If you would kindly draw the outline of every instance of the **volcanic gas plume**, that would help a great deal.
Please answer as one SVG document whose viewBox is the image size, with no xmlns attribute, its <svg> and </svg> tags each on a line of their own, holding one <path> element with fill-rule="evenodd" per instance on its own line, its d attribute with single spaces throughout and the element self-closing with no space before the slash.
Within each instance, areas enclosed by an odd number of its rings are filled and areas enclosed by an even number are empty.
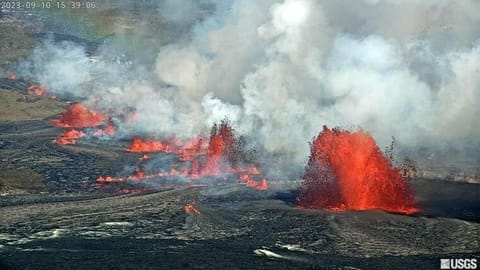
<svg viewBox="0 0 480 270">
<path fill-rule="evenodd" d="M 374 140 L 368 133 L 361 131 L 352 132 L 336 128 L 330 129 L 324 126 L 323 130 L 311 144 L 311 154 L 305 170 L 303 185 L 299 189 L 298 206 L 308 208 L 322 208 L 334 210 L 358 210 L 379 209 L 391 212 L 410 214 L 418 211 L 415 205 L 412 193 L 401 170 L 392 165 L 392 161 L 384 156 Z"/>
<path fill-rule="evenodd" d="M 168 8 L 158 1 L 162 33 L 158 36 L 144 27 L 155 25 L 145 17 L 129 31 L 121 31 L 105 38 L 94 51 L 84 45 L 48 38 L 38 44 L 30 56 L 13 70 L 10 78 L 25 77 L 49 87 L 47 91 L 60 97 L 75 96 L 105 113 L 120 108 L 129 108 L 135 121 L 116 121 L 121 136 L 132 138 L 146 133 L 153 138 L 193 138 L 207 133 L 212 124 L 228 116 L 237 129 L 238 134 L 249 138 L 262 149 L 262 161 L 274 157 L 271 163 L 276 165 L 268 175 L 294 175 L 300 170 L 309 150 L 306 141 L 316 134 L 322 125 L 360 126 L 368 130 L 380 145 L 386 145 L 392 136 L 396 137 L 406 152 L 421 145 L 428 153 L 411 151 L 420 157 L 429 156 L 448 146 L 462 153 L 466 159 L 477 160 L 480 131 L 478 121 L 480 49 L 479 28 L 474 26 L 480 24 L 480 1 L 321 1 L 299 0 L 245 1 L 207 1 L 209 8 L 203 7 L 204 1 L 190 1 L 193 12 L 177 12 L 185 8 L 183 1 L 169 1 Z M 412 18 L 409 24 L 400 23 L 404 17 Z M 155 42 L 137 42 L 146 38 Z M 124 29 L 121 24 L 114 29 Z"/>
</svg>

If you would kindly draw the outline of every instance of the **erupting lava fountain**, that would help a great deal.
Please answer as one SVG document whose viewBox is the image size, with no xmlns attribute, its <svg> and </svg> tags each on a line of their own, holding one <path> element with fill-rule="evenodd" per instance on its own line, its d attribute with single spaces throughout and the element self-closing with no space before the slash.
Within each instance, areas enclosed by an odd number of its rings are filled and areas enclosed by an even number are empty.
<svg viewBox="0 0 480 270">
<path fill-rule="evenodd" d="M 298 206 L 305 208 L 320 208 L 332 210 L 363 210 L 376 209 L 405 214 L 412 214 L 418 211 L 415 205 L 413 193 L 408 185 L 406 177 L 402 169 L 394 167 L 391 160 L 385 157 L 373 138 L 368 134 L 362 131 L 351 132 L 336 128 L 330 129 L 324 126 L 323 130 L 311 144 L 311 154 L 303 177 L 305 181 L 299 189 Z"/>
</svg>

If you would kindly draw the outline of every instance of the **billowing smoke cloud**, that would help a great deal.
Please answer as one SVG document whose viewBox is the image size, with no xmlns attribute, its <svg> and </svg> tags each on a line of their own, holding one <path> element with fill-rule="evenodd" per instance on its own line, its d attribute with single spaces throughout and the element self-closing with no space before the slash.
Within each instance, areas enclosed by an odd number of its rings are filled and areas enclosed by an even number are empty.
<svg viewBox="0 0 480 270">
<path fill-rule="evenodd" d="M 359 126 L 368 131 L 383 145 L 387 145 L 393 135 L 403 146 L 437 145 L 453 141 L 477 142 L 480 137 L 480 125 L 476 124 L 480 101 L 480 3 L 476 1 L 425 1 L 417 0 L 357 1 L 309 0 L 259 1 L 224 1 L 220 6 L 207 1 L 190 1 L 180 9 L 175 1 L 164 1 L 159 4 L 159 13 L 171 27 L 190 25 L 188 33 L 161 47 L 154 66 L 146 66 L 136 62 L 126 69 L 124 64 L 91 64 L 81 50 L 70 45 L 45 45 L 34 53 L 34 63 L 42 62 L 42 70 L 36 73 L 38 79 L 55 91 L 75 91 L 86 96 L 78 87 L 89 81 L 88 99 L 102 98 L 92 103 L 107 110 L 119 106 L 136 108 L 139 120 L 132 126 L 123 127 L 124 134 L 145 133 L 161 136 L 190 137 L 207 132 L 212 123 L 228 117 L 239 132 L 251 138 L 270 154 L 287 157 L 289 162 L 302 165 L 308 154 L 308 141 L 317 134 L 323 125 L 355 127 Z M 95 74 L 104 74 L 102 80 L 91 79 Z M 73 78 L 70 69 L 76 69 Z"/>
<path fill-rule="evenodd" d="M 203 24 L 197 27 L 195 38 L 180 49 L 167 48 L 158 55 L 157 70 L 159 78 L 178 87 L 196 98 L 210 92 L 225 102 L 236 113 L 241 109 L 242 115 L 236 124 L 244 132 L 254 135 L 268 151 L 289 153 L 303 160 L 308 146 L 304 142 L 316 134 L 322 125 L 360 126 L 373 133 L 382 144 L 387 144 L 393 135 L 401 142 L 408 144 L 425 143 L 426 140 L 477 136 L 480 132 L 473 124 L 478 96 L 474 96 L 479 86 L 475 74 L 478 70 L 478 45 L 474 44 L 476 32 L 467 22 L 479 22 L 478 14 L 470 13 L 473 3 L 409 1 L 366 2 L 352 1 L 350 7 L 327 1 L 323 3 L 299 0 L 274 3 L 264 6 L 252 1 L 234 3 L 230 15 L 223 24 L 208 30 Z M 257 11 L 248 17 L 240 12 L 245 11 Z M 183 68 L 189 75 L 178 75 Z M 445 42 L 453 37 L 455 42 Z"/>
<path fill-rule="evenodd" d="M 59 44 L 55 44 L 52 39 L 46 39 L 43 43 L 36 47 L 28 60 L 20 63 L 17 74 L 28 77 L 43 83 L 48 84 L 49 88 L 63 93 L 76 94 L 81 96 L 85 96 L 83 85 L 92 79 L 91 63 L 85 55 L 85 49 L 71 42 L 63 42 Z"/>
</svg>

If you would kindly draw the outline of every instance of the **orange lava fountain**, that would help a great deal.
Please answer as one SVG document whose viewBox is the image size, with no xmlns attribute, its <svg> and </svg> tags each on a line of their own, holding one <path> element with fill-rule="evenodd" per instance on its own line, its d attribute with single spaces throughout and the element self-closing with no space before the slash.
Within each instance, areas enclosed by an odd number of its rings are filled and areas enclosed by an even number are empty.
<svg viewBox="0 0 480 270">
<path fill-rule="evenodd" d="M 232 129 L 228 124 L 228 122 L 224 121 L 219 125 L 221 126 L 214 125 L 211 132 L 207 155 L 205 164 L 201 174 L 206 176 L 207 175 L 218 175 L 230 170 L 235 164 L 238 159 L 239 152 L 237 148 L 237 142 Z"/>
<path fill-rule="evenodd" d="M 303 185 L 299 188 L 298 205 L 305 208 L 321 208 L 333 210 L 363 210 L 376 209 L 405 214 L 411 214 L 417 212 L 412 191 L 409 187 L 401 169 L 393 167 L 391 160 L 387 159 L 383 154 L 372 137 L 363 131 L 352 132 L 338 129 L 330 129 L 324 126 L 323 130 L 311 145 L 311 154 L 305 170 Z"/>
<path fill-rule="evenodd" d="M 78 128 L 93 127 L 101 125 L 105 120 L 105 115 L 99 112 L 93 111 L 88 109 L 84 104 L 76 103 L 68 107 L 67 111 L 62 114 L 60 118 L 52 121 L 55 126 L 62 127 L 73 127 Z"/>
</svg>

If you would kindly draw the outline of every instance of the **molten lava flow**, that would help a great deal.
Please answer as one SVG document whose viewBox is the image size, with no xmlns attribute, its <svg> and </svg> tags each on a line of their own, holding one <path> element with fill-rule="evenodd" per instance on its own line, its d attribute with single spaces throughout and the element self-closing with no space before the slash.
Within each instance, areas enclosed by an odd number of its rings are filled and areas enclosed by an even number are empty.
<svg viewBox="0 0 480 270">
<path fill-rule="evenodd" d="M 61 136 L 56 139 L 56 141 L 57 143 L 66 145 L 67 144 L 76 144 L 78 139 L 86 136 L 87 135 L 83 132 L 78 130 L 73 129 L 68 131 L 63 132 Z"/>
<path fill-rule="evenodd" d="M 130 146 L 126 150 L 130 152 L 146 153 L 153 152 L 157 152 L 172 153 L 180 155 L 180 160 L 185 161 L 192 160 L 196 156 L 205 153 L 206 145 L 201 137 L 190 140 L 184 141 L 175 140 L 175 139 L 164 141 L 159 140 L 134 138 Z"/>
<path fill-rule="evenodd" d="M 34 85 L 30 85 L 27 90 L 29 94 L 33 94 L 39 96 L 46 96 L 47 94 L 47 93 L 44 86 Z"/>
<path fill-rule="evenodd" d="M 188 204 L 184 206 L 184 211 L 187 213 L 193 213 L 199 215 L 201 213 L 198 209 L 194 207 L 194 204 Z"/>
<path fill-rule="evenodd" d="M 88 109 L 84 104 L 76 103 L 68 107 L 67 111 L 62 114 L 60 118 L 52 121 L 53 124 L 59 127 L 73 127 L 78 128 L 93 127 L 101 125 L 105 118 L 104 114 L 94 111 Z"/>
<path fill-rule="evenodd" d="M 106 183 L 119 182 L 123 182 L 124 180 L 123 178 L 119 178 L 119 181 L 116 181 L 116 178 L 114 178 L 110 176 L 100 176 L 95 180 L 99 183 Z"/>
<path fill-rule="evenodd" d="M 165 142 L 151 139 L 147 139 L 143 140 L 139 138 L 134 138 L 131 144 L 126 150 L 130 152 L 144 152 L 142 153 L 151 152 L 172 152 L 171 147 L 167 144 Z"/>
<path fill-rule="evenodd" d="M 311 208 L 322 208 L 340 210 L 358 210 L 379 209 L 387 211 L 408 214 L 417 212 L 412 192 L 402 174 L 400 169 L 393 167 L 392 161 L 386 158 L 376 144 L 373 138 L 368 134 L 362 131 L 352 132 L 335 129 L 331 130 L 326 127 L 313 142 L 311 146 L 311 155 L 307 164 L 304 178 L 305 182 L 299 189 L 298 203 L 300 207 Z"/>
<path fill-rule="evenodd" d="M 258 186 L 254 187 L 259 190 L 267 190 L 268 188 L 267 180 L 264 177 L 259 184 L 256 185 Z"/>
</svg>

